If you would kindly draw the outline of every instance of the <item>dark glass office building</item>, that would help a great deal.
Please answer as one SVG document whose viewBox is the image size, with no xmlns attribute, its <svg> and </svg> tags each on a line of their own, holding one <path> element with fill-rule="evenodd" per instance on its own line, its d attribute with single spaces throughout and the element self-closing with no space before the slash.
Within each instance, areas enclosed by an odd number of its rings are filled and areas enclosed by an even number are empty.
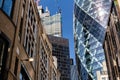
<svg viewBox="0 0 120 80">
<path fill-rule="evenodd" d="M 60 72 L 61 76 L 60 75 L 60 80 L 71 80 L 70 77 L 70 60 L 69 47 L 69 43 L 68 39 L 60 37 L 53 36 L 49 35 L 48 37 L 52 45 L 52 55 L 55 56 L 56 56 L 57 60 L 57 64 L 58 66 L 57 67 Z"/>
<path fill-rule="evenodd" d="M 104 39 L 107 26 L 109 14 L 110 13 L 111 1 L 112 0 L 74 0 L 74 33 L 75 51 L 78 71 L 80 76 L 81 80 L 96 80 L 97 78 L 97 71 L 103 71 L 103 64 L 102 64 L 105 59 L 104 51 L 102 46 L 103 46 Z"/>
</svg>

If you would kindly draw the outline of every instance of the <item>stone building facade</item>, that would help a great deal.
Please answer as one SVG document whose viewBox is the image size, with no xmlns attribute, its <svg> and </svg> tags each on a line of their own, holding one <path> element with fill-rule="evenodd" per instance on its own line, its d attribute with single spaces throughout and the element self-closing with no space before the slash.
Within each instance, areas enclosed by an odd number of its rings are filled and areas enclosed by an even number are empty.
<svg viewBox="0 0 120 80">
<path fill-rule="evenodd" d="M 53 80 L 51 74 L 56 74 L 55 76 L 56 80 L 59 80 L 60 74 L 58 70 L 55 67 L 53 62 L 54 62 L 52 55 L 52 48 L 50 43 L 42 26 L 41 22 L 37 8 L 36 3 L 35 4 L 34 0 L 4 0 L 0 0 L 0 79 L 3 80 Z M 30 63 L 29 59 L 32 58 L 35 60 L 31 62 Z M 51 69 L 53 70 L 51 73 Z"/>
<path fill-rule="evenodd" d="M 112 1 L 112 4 L 111 11 L 109 19 L 108 26 L 106 33 L 104 44 L 104 49 L 106 57 L 106 61 L 108 70 L 109 80 L 120 80 L 120 7 L 119 7 L 120 5 L 119 0 L 114 0 L 116 1 Z"/>
</svg>

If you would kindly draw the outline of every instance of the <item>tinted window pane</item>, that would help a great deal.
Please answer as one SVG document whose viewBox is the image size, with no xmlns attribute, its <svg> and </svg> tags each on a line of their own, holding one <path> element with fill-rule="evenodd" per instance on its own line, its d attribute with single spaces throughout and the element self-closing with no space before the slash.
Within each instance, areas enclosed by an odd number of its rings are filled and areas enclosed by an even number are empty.
<svg viewBox="0 0 120 80">
<path fill-rule="evenodd" d="M 30 80 L 24 68 L 21 66 L 20 76 L 20 80 Z"/>
<path fill-rule="evenodd" d="M 0 80 L 7 80 L 5 79 L 7 78 L 2 76 L 6 74 L 3 73 L 6 71 L 5 69 L 6 63 L 6 61 L 7 57 L 6 59 L 8 47 L 8 41 L 7 43 L 6 39 L 4 39 L 0 34 Z"/>
<path fill-rule="evenodd" d="M 13 0 L 5 0 L 3 5 L 3 9 L 8 16 L 10 16 L 11 11 L 12 7 L 12 4 Z"/>
<path fill-rule="evenodd" d="M 2 5 L 3 0 L 0 0 L 0 8 Z"/>
</svg>

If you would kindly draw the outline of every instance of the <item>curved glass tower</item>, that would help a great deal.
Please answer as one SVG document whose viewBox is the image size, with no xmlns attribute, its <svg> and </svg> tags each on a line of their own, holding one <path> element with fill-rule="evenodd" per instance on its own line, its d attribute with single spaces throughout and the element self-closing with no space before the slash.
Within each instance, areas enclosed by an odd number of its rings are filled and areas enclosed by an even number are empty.
<svg viewBox="0 0 120 80">
<path fill-rule="evenodd" d="M 74 34 L 75 48 L 76 58 L 78 69 L 78 70 L 81 80 L 95 80 L 97 79 L 97 75 L 96 72 L 98 71 L 102 71 L 103 69 L 103 67 L 102 62 L 105 61 L 105 57 L 103 48 L 102 47 L 102 46 L 104 39 L 107 26 L 109 16 L 111 5 L 111 0 L 74 0 L 75 4 L 74 5 Z"/>
</svg>

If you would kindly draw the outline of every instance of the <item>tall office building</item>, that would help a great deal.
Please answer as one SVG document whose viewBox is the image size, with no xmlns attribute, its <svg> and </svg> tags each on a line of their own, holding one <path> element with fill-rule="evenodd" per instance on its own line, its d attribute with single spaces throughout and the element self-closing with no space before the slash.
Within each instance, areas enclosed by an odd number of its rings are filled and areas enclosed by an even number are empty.
<svg viewBox="0 0 120 80">
<path fill-rule="evenodd" d="M 46 11 L 43 10 L 42 6 L 38 6 L 38 8 L 41 19 L 42 22 L 44 27 L 47 34 L 50 35 L 61 37 L 62 35 L 62 28 L 61 17 L 61 13 L 59 12 L 51 16 L 49 11 L 47 7 L 46 6 Z"/>
<path fill-rule="evenodd" d="M 54 57 L 55 55 L 57 59 L 57 63 L 58 67 L 57 67 L 60 72 L 61 76 L 60 75 L 60 80 L 70 80 L 70 59 L 69 48 L 69 44 L 68 39 L 67 39 L 60 37 L 51 36 L 49 35 L 48 37 L 52 45 L 52 54 Z"/>
<path fill-rule="evenodd" d="M 106 57 L 107 69 L 108 67 L 109 80 L 120 80 L 120 6 L 119 8 L 120 4 L 120 3 L 117 2 L 117 0 L 113 1 L 112 2 L 111 12 L 110 14 L 108 26 L 106 34 L 104 44 L 104 48 Z"/>
<path fill-rule="evenodd" d="M 75 50 L 77 65 L 79 76 L 80 79 L 83 80 L 97 80 L 97 71 L 103 71 L 103 66 L 102 62 L 105 61 L 105 57 L 103 47 L 103 43 L 107 26 L 108 19 L 111 5 L 111 0 L 74 0 L 75 4 L 74 5 L 74 34 Z"/>
</svg>

